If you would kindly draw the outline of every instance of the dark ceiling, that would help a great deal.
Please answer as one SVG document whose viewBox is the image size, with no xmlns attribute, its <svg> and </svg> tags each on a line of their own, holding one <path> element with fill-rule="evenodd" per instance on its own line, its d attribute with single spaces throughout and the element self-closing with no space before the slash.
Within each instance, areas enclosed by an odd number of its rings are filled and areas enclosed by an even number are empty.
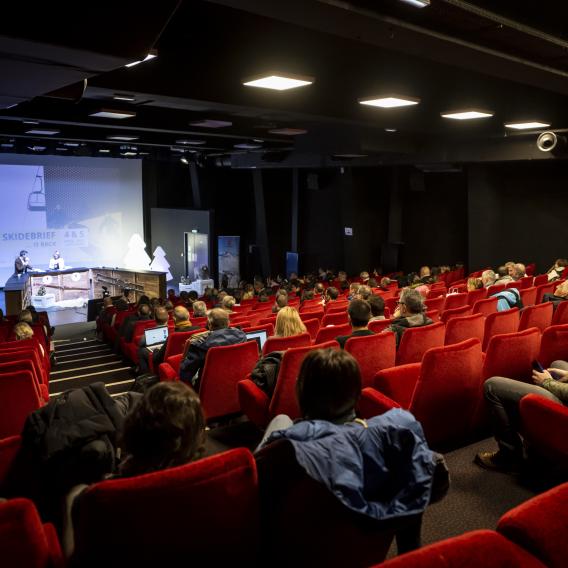
<svg viewBox="0 0 568 568">
<path fill-rule="evenodd" d="M 554 130 L 568 128 L 568 38 L 561 2 L 541 1 L 536 17 L 524 3 L 450 0 L 433 0 L 428 8 L 416 9 L 398 0 L 340 2 L 336 0 L 267 0 L 163 1 L 141 5 L 133 2 L 59 3 L 34 9 L 34 19 L 28 24 L 22 12 L 31 8 L 12 6 L 0 27 L 0 151 L 117 156 L 125 154 L 177 160 L 183 155 L 202 164 L 231 164 L 235 167 L 337 164 L 337 154 L 364 154 L 354 164 L 474 161 L 478 159 L 548 158 L 535 148 L 536 133 L 517 135 L 505 132 L 504 122 L 536 118 L 551 123 Z M 242 79 L 267 70 L 277 70 L 316 77 L 313 85 L 290 91 L 276 92 L 242 86 Z M 421 98 L 421 104 L 411 108 L 384 110 L 359 106 L 358 98 L 383 93 L 407 94 Z M 464 124 L 440 118 L 440 112 L 472 106 L 494 111 L 494 117 Z M 136 117 L 121 120 L 89 117 L 90 113 L 103 109 L 135 111 Z M 190 125 L 202 119 L 224 120 L 232 125 L 213 129 Z M 146 54 L 156 48 L 159 57 L 128 69 L 123 65 Z M 301 128 L 308 132 L 297 136 L 269 133 L 280 128 Z M 51 136 L 25 134 L 30 128 L 59 130 Z M 137 137 L 132 141 L 112 141 L 107 138 L 116 134 Z M 203 141 L 191 152 L 179 140 Z M 131 102 L 112 100 L 116 93 L 134 96 Z M 242 143 L 259 148 L 237 148 Z"/>
</svg>

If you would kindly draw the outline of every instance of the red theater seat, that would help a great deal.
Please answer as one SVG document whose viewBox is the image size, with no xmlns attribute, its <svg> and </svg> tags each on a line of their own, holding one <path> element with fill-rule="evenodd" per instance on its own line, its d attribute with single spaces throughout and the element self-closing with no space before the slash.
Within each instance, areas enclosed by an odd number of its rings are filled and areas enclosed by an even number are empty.
<svg viewBox="0 0 568 568">
<path fill-rule="evenodd" d="M 519 312 L 518 308 L 513 308 L 508 310 L 491 314 L 486 317 L 484 337 L 483 350 L 486 351 L 490 340 L 493 336 L 501 334 L 509 334 L 517 331 L 519 323 Z"/>
<path fill-rule="evenodd" d="M 420 362 L 425 352 L 434 347 L 444 346 L 445 326 L 443 323 L 439 322 L 430 325 L 417 327 L 412 327 L 405 330 L 400 341 L 397 354 L 397 365 Z"/>
<path fill-rule="evenodd" d="M 537 327 L 542 332 L 551 325 L 553 314 L 553 305 L 550 301 L 546 303 L 526 307 L 522 310 L 518 330 L 522 331 L 531 327 Z"/>
<path fill-rule="evenodd" d="M 447 310 L 461 307 L 467 305 L 468 295 L 467 293 L 460 293 L 456 294 L 447 294 L 444 309 Z"/>
<path fill-rule="evenodd" d="M 487 288 L 480 288 L 468 292 L 467 303 L 473 307 L 477 301 L 481 300 L 486 299 L 487 295 Z"/>
<path fill-rule="evenodd" d="M 28 415 L 42 406 L 43 402 L 37 387 L 37 383 L 32 372 L 28 371 L 17 371 L 4 373 L 0 375 L 0 439 L 19 434 L 22 430 L 25 421 Z"/>
<path fill-rule="evenodd" d="M 274 336 L 267 339 L 263 347 L 262 354 L 263 356 L 274 351 L 283 351 L 290 348 L 307 346 L 311 344 L 311 337 L 309 333 L 305 332 L 300 334 L 286 337 L 278 337 Z"/>
<path fill-rule="evenodd" d="M 180 366 L 181 362 L 183 358 L 183 354 L 179 354 L 168 358 L 162 363 L 159 365 L 158 372 L 160 381 L 172 381 L 179 380 Z"/>
<path fill-rule="evenodd" d="M 559 303 L 555 311 L 553 316 L 552 325 L 568 324 L 568 300 Z"/>
<path fill-rule="evenodd" d="M 541 341 L 540 351 L 538 360 L 546 369 L 553 361 L 560 360 L 568 361 L 568 324 L 548 327 L 542 334 Z"/>
<path fill-rule="evenodd" d="M 318 331 L 320 327 L 320 320 L 314 318 L 312 319 L 302 319 L 307 331 L 310 335 L 312 341 L 315 341 Z"/>
<path fill-rule="evenodd" d="M 543 284 L 548 284 L 549 280 L 548 279 L 548 274 L 542 274 L 534 277 L 533 286 L 537 287 Z"/>
<path fill-rule="evenodd" d="M 425 304 L 428 310 L 435 309 L 442 313 L 445 303 L 445 296 L 441 296 L 433 298 L 432 299 L 429 295 L 425 302 Z"/>
<path fill-rule="evenodd" d="M 324 327 L 330 325 L 341 325 L 349 323 L 347 311 L 341 311 L 343 312 L 331 313 L 327 313 L 323 318 L 320 325 Z"/>
<path fill-rule="evenodd" d="M 473 314 L 480 313 L 486 317 L 491 314 L 497 312 L 497 305 L 498 301 L 497 298 L 488 298 L 481 300 L 479 300 L 474 304 L 472 312 Z"/>
<path fill-rule="evenodd" d="M 537 296 L 537 287 L 527 287 L 519 291 L 521 296 L 521 300 L 524 307 L 532 306 L 536 304 Z"/>
<path fill-rule="evenodd" d="M 253 566 L 259 564 L 260 532 L 258 489 L 255 461 L 249 450 L 242 448 L 232 450 L 185 465 L 130 478 L 104 481 L 90 486 L 78 500 L 74 511 L 75 545 L 74 562 L 85 568 L 107 566 L 180 566 L 185 558 L 193 566 Z"/>
<path fill-rule="evenodd" d="M 370 321 L 367 328 L 375 333 L 380 333 L 388 327 L 390 326 L 393 321 L 392 317 L 391 319 L 378 320 Z"/>
<path fill-rule="evenodd" d="M 343 325 L 336 325 L 328 327 L 320 327 L 317 334 L 314 344 L 319 344 L 335 340 L 336 337 L 341 336 L 350 335 L 352 331 L 351 324 L 345 324 Z"/>
<path fill-rule="evenodd" d="M 470 338 L 476 338 L 483 344 L 485 317 L 480 313 L 476 313 L 476 314 L 459 317 L 452 317 L 446 324 L 445 344 L 448 345 L 458 343 Z"/>
<path fill-rule="evenodd" d="M 347 340 L 345 344 L 345 351 L 349 352 L 357 360 L 361 372 L 362 388 L 372 386 L 374 377 L 378 371 L 395 366 L 396 357 L 396 346 L 395 335 L 392 331 L 373 335 L 357 337 L 353 337 Z"/>
<path fill-rule="evenodd" d="M 460 317 L 472 314 L 471 313 L 472 309 L 469 305 L 465 305 L 460 307 L 451 309 L 447 309 L 443 311 L 440 317 L 441 321 L 445 323 L 454 317 Z"/>
</svg>

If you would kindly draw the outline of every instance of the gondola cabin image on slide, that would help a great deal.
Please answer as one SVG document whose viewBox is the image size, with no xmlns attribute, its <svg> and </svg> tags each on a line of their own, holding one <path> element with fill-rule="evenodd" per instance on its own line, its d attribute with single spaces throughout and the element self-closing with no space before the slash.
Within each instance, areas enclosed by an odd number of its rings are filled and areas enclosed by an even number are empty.
<svg viewBox="0 0 568 568">
<path fill-rule="evenodd" d="M 33 185 L 32 190 L 28 196 L 27 209 L 30 211 L 46 212 L 46 200 L 43 181 L 43 176 L 39 174 L 39 167 Z M 39 179 L 39 185 L 37 184 Z"/>
</svg>

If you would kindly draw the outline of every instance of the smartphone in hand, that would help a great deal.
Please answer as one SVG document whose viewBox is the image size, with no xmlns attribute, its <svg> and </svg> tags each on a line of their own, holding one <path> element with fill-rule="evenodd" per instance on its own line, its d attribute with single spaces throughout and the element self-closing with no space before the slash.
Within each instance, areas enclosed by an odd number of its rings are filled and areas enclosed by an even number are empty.
<svg viewBox="0 0 568 568">
<path fill-rule="evenodd" d="M 545 371 L 544 367 L 540 364 L 540 362 L 535 360 L 532 364 L 532 368 L 536 371 L 540 372 L 541 373 L 545 372 Z"/>
</svg>

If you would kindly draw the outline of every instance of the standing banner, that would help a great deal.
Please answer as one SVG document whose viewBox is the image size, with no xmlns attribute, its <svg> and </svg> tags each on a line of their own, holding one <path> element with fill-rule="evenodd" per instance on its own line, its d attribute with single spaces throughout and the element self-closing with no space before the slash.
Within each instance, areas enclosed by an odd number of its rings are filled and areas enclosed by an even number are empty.
<svg viewBox="0 0 568 568">
<path fill-rule="evenodd" d="M 218 260 L 219 282 L 219 288 L 238 288 L 240 280 L 240 236 L 218 236 Z"/>
</svg>

